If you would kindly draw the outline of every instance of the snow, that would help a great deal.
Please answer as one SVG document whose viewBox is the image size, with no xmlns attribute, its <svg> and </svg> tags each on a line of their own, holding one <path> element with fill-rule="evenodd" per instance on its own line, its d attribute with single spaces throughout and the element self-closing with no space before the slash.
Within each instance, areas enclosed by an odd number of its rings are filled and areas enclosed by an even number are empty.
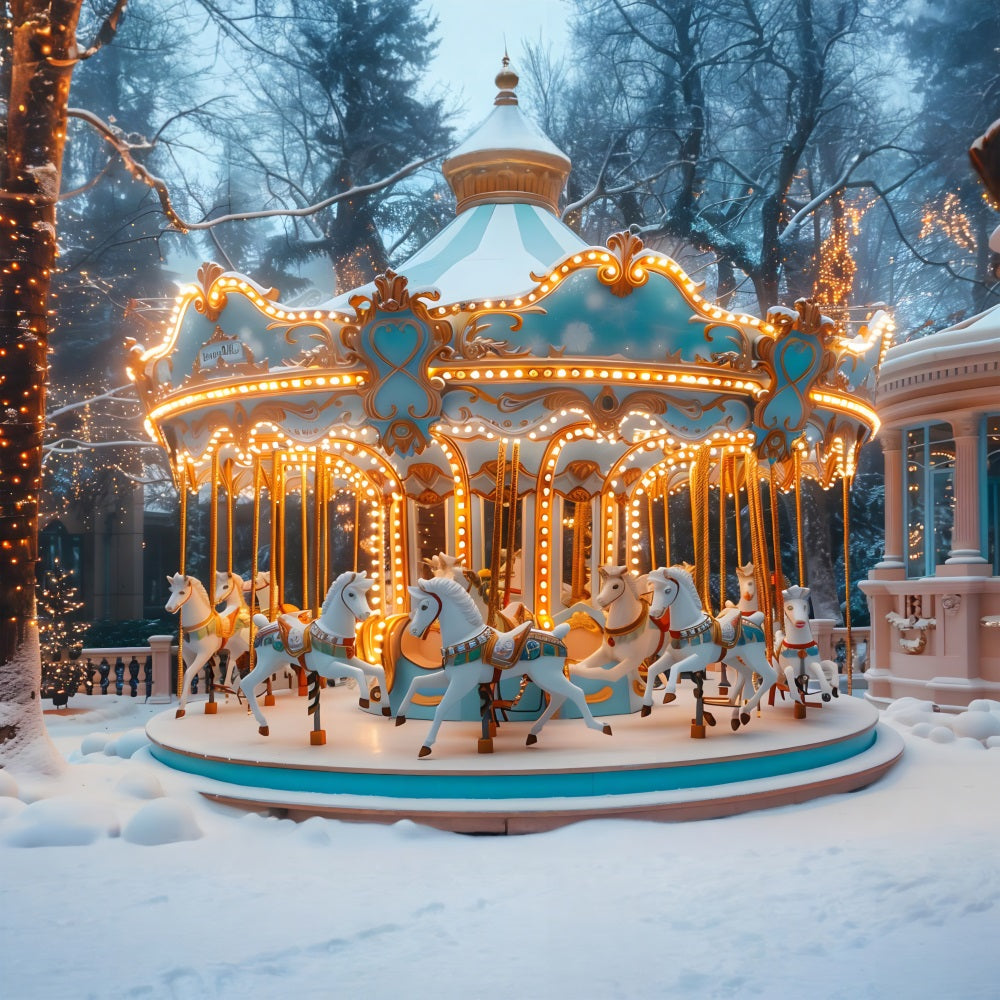
<svg viewBox="0 0 1000 1000">
<path fill-rule="evenodd" d="M 232 810 L 201 798 L 197 779 L 162 767 L 133 736 L 160 707 L 125 698 L 75 696 L 68 711 L 45 715 L 51 737 L 69 765 L 58 775 L 0 773 L 0 962 L 3 996 L 40 998 L 307 997 L 641 997 L 984 998 L 998 995 L 993 943 L 1000 928 L 1000 869 L 994 861 L 1000 808 L 1000 755 L 967 734 L 970 726 L 1000 713 L 998 702 L 978 703 L 961 719 L 907 698 L 881 715 L 906 741 L 903 759 L 868 790 L 720 820 L 674 824 L 621 820 L 592 821 L 526 837 L 465 837 L 402 822 L 386 827 L 314 818 L 300 824 Z"/>
</svg>

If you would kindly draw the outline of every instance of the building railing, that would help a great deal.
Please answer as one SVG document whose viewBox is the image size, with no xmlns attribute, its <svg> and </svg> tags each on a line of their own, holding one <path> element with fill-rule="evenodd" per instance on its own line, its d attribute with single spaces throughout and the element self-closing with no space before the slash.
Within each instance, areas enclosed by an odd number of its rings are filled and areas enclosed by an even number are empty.
<svg viewBox="0 0 1000 1000">
<path fill-rule="evenodd" d="M 69 693 L 81 693 L 102 695 L 115 694 L 142 698 L 153 703 L 170 701 L 175 678 L 177 649 L 175 636 L 151 636 L 147 646 L 100 648 L 84 648 L 76 659 L 62 664 L 81 677 L 77 691 Z M 43 696 L 50 696 L 44 689 Z"/>
</svg>

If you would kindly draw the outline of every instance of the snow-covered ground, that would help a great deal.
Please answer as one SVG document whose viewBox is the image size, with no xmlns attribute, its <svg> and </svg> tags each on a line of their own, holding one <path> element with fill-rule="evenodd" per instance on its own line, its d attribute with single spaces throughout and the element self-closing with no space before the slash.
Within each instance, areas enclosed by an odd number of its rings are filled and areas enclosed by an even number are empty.
<svg viewBox="0 0 1000 1000">
<path fill-rule="evenodd" d="M 383 828 L 314 818 L 302 824 L 240 813 L 206 802 L 196 793 L 197 779 L 163 768 L 145 750 L 144 721 L 162 708 L 124 698 L 75 696 L 69 712 L 46 715 L 51 737 L 72 764 L 56 782 L 0 776 L 0 996 L 9 1000 L 108 998 L 394 998 L 829 997 L 994 998 L 1000 995 L 996 942 L 1000 926 L 1000 749 L 954 733 L 952 721 L 912 703 L 895 706 L 884 718 L 905 735 L 905 757 L 885 778 L 867 790 L 739 817 L 681 824 L 597 820 L 527 837 L 471 837 L 428 830 L 406 822 Z M 1000 706 L 991 702 L 978 724 L 1000 732 Z"/>
</svg>

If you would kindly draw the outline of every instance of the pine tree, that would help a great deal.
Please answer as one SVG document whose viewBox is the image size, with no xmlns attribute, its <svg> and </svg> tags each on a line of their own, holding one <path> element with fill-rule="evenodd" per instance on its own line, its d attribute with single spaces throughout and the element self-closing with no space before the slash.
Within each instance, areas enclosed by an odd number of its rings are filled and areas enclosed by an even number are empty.
<svg viewBox="0 0 1000 1000">
<path fill-rule="evenodd" d="M 51 569 L 47 570 L 37 596 L 37 613 L 39 628 L 39 643 L 44 659 L 57 660 L 63 651 L 79 646 L 87 623 L 74 620 L 83 605 L 72 571 L 62 566 L 57 558 Z"/>
<path fill-rule="evenodd" d="M 452 137 L 443 100 L 422 97 L 423 78 L 437 47 L 431 38 L 437 24 L 408 0 L 343 0 L 333 6 L 325 0 L 292 0 L 292 16 L 276 22 L 273 43 L 287 64 L 258 73 L 268 128 L 254 140 L 257 152 L 267 140 L 278 143 L 266 175 L 269 190 L 282 185 L 275 164 L 286 163 L 284 184 L 290 201 L 301 201 L 303 189 L 318 199 L 381 179 L 411 161 L 447 151 Z M 334 266 L 338 293 L 363 284 L 388 266 L 391 238 L 422 231 L 439 220 L 427 217 L 427 194 L 410 185 L 344 200 L 270 242 L 269 254 L 279 265 L 325 254 Z"/>
</svg>

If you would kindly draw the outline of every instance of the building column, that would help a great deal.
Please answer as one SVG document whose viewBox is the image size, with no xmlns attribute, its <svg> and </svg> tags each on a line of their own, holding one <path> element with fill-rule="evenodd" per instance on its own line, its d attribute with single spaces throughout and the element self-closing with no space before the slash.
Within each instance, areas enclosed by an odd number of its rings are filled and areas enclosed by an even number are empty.
<svg viewBox="0 0 1000 1000">
<path fill-rule="evenodd" d="M 903 556 L 904 528 L 903 523 L 903 486 L 902 431 L 897 428 L 884 428 L 879 436 L 884 456 L 884 557 L 873 569 L 891 571 L 903 571 L 905 567 Z"/>
<path fill-rule="evenodd" d="M 945 564 L 985 564 L 980 547 L 980 448 L 979 431 L 981 419 L 979 414 L 971 414 L 951 420 L 955 444 L 955 469 L 954 476 L 955 498 L 955 514 L 952 538 L 952 546 Z"/>
</svg>

